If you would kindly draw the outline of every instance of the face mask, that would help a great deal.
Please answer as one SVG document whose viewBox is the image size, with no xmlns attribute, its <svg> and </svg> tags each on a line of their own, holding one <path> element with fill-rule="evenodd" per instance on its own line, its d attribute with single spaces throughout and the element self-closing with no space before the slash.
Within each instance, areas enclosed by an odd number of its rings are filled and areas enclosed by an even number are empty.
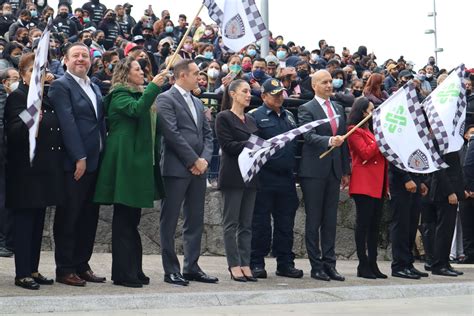
<svg viewBox="0 0 474 316">
<path fill-rule="evenodd" d="M 337 79 L 333 79 L 332 83 L 334 88 L 338 89 L 342 87 L 343 83 L 343 80 L 339 78 L 335 78 Z"/>
<path fill-rule="evenodd" d="M 354 90 L 353 93 L 354 97 L 357 97 L 355 98 L 362 96 L 362 91 L 360 90 Z"/>
<path fill-rule="evenodd" d="M 205 30 L 204 34 L 207 36 L 210 36 L 212 33 L 212 31 L 210 30 Z"/>
<path fill-rule="evenodd" d="M 83 19 L 84 23 L 89 23 L 90 22 L 90 18 L 88 17 L 84 17 Z"/>
<path fill-rule="evenodd" d="M 398 78 L 398 73 L 399 75 L 398 71 L 395 71 L 391 73 L 392 77 L 397 78 Z"/>
<path fill-rule="evenodd" d="M 468 96 L 472 93 L 471 89 L 466 89 L 466 95 Z"/>
<path fill-rule="evenodd" d="M 256 50 L 254 49 L 248 49 L 247 52 L 248 55 L 252 57 L 254 57 L 256 54 Z"/>
<path fill-rule="evenodd" d="M 12 56 L 10 57 L 11 61 L 15 67 L 19 67 L 18 66 L 20 60 L 20 56 Z"/>
<path fill-rule="evenodd" d="M 252 66 L 251 62 L 247 62 L 242 64 L 242 68 L 244 72 L 250 72 L 252 67 Z"/>
<path fill-rule="evenodd" d="M 429 65 L 434 65 L 435 63 L 434 59 L 433 61 L 432 59 L 429 63 L 431 64 Z"/>
<path fill-rule="evenodd" d="M 12 91 L 16 90 L 19 86 L 19 82 L 17 81 L 13 83 L 10 85 L 11 92 Z"/>
<path fill-rule="evenodd" d="M 426 78 L 431 78 L 433 75 L 434 74 L 428 73 L 426 74 Z"/>
<path fill-rule="evenodd" d="M 279 60 L 283 60 L 286 56 L 287 53 L 284 51 L 277 51 L 276 56 Z"/>
<path fill-rule="evenodd" d="M 241 65 L 235 64 L 230 66 L 229 65 L 229 70 L 234 73 L 237 74 L 241 72 L 242 70 L 242 69 Z"/>
<path fill-rule="evenodd" d="M 98 41 L 97 39 L 97 43 L 100 45 L 103 45 L 105 43 L 105 39 L 100 39 Z"/>
<path fill-rule="evenodd" d="M 254 78 L 258 80 L 262 79 L 265 75 L 265 71 L 260 69 L 258 69 L 252 72 Z"/>
<path fill-rule="evenodd" d="M 25 26 L 27 26 L 29 23 L 30 22 L 22 19 L 20 19 L 21 23 Z"/>
<path fill-rule="evenodd" d="M 298 87 L 299 82 L 298 80 L 293 80 L 292 82 L 291 80 L 290 89 L 294 89 L 297 85 Z"/>
<path fill-rule="evenodd" d="M 145 40 L 150 40 L 152 38 L 152 34 L 144 34 L 143 36 Z"/>
<path fill-rule="evenodd" d="M 33 43 L 34 41 L 40 39 L 40 36 L 36 36 L 38 37 L 33 37 L 32 40 Z"/>
<path fill-rule="evenodd" d="M 314 63 L 317 59 L 318 57 L 318 55 L 314 53 L 312 54 L 311 55 L 311 59 Z"/>
<path fill-rule="evenodd" d="M 165 28 L 165 32 L 168 33 L 172 33 L 173 31 L 173 27 L 171 26 L 166 26 Z"/>
<path fill-rule="evenodd" d="M 298 77 L 299 77 L 303 80 L 307 78 L 309 76 L 309 72 L 306 70 L 301 70 L 297 72 Z"/>
<path fill-rule="evenodd" d="M 191 44 L 184 44 L 183 46 L 184 50 L 188 52 L 192 52 L 193 48 L 193 45 Z"/>
<path fill-rule="evenodd" d="M 219 76 L 220 72 L 218 69 L 213 68 L 209 68 L 207 72 L 208 77 L 212 79 L 216 79 Z"/>
<path fill-rule="evenodd" d="M 426 75 L 424 74 L 419 74 L 418 76 L 419 80 L 424 81 L 426 79 Z"/>
<path fill-rule="evenodd" d="M 92 39 L 90 38 L 86 38 L 88 39 L 84 39 L 84 41 L 83 41 L 86 46 L 90 47 L 92 43 Z"/>
<path fill-rule="evenodd" d="M 166 46 L 162 48 L 160 52 L 161 52 L 162 57 L 166 57 L 168 56 L 170 52 L 170 48 Z"/>
<path fill-rule="evenodd" d="M 364 77 L 366 78 L 362 78 L 363 82 L 366 83 L 368 81 L 368 77 Z"/>
<path fill-rule="evenodd" d="M 214 57 L 213 52 L 206 51 L 205 53 L 204 51 L 204 58 L 207 59 L 212 60 Z"/>
<path fill-rule="evenodd" d="M 38 12 L 35 10 L 31 11 L 30 12 L 30 13 L 33 19 L 34 18 L 38 16 Z"/>
<path fill-rule="evenodd" d="M 66 12 L 60 12 L 59 15 L 62 19 L 63 17 L 63 19 L 68 17 L 68 13 Z"/>
<path fill-rule="evenodd" d="M 112 64 L 112 63 L 108 65 L 108 70 L 111 72 L 114 70 L 115 64 Z"/>
</svg>

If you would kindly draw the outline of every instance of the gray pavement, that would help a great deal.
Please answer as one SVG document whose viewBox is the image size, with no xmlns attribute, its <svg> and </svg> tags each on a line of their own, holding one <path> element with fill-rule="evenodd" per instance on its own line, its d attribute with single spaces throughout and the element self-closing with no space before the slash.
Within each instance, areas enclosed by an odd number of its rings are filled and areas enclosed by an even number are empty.
<svg viewBox="0 0 474 316">
<path fill-rule="evenodd" d="M 44 312 L 55 312 L 60 313 L 82 311 L 96 311 L 103 315 L 105 311 L 147 311 L 171 309 L 202 308 L 224 306 L 253 306 L 275 304 L 303 304 L 413 298 L 420 297 L 471 296 L 474 288 L 474 265 L 459 265 L 458 268 L 465 272 L 464 276 L 454 278 L 435 276 L 414 281 L 390 277 L 386 280 L 370 280 L 358 278 L 355 276 L 357 261 L 338 261 L 338 270 L 347 277 L 345 282 L 332 281 L 328 282 L 318 281 L 309 277 L 310 266 L 307 259 L 296 259 L 296 266 L 304 270 L 305 276 L 301 279 L 291 279 L 274 276 L 276 264 L 274 259 L 267 259 L 267 269 L 270 278 L 254 283 L 242 283 L 231 281 L 226 268 L 226 261 L 224 257 L 213 257 L 201 256 L 200 265 L 206 273 L 219 277 L 219 284 L 205 284 L 193 282 L 187 287 L 176 287 L 163 282 L 163 273 L 160 256 L 155 255 L 144 256 L 144 271 L 151 279 L 151 284 L 141 289 L 133 289 L 112 285 L 109 279 L 106 284 L 89 284 L 84 288 L 77 288 L 60 284 L 49 286 L 42 286 L 39 291 L 30 291 L 14 286 L 14 266 L 12 258 L 0 258 L 0 314 L 15 313 L 19 314 Z M 99 275 L 110 277 L 111 254 L 94 254 L 91 263 L 93 269 Z M 52 252 L 44 252 L 41 257 L 40 272 L 49 278 L 54 276 L 54 257 Z M 389 275 L 390 262 L 379 262 L 380 269 Z M 418 268 L 422 269 L 422 264 L 417 264 Z"/>
</svg>

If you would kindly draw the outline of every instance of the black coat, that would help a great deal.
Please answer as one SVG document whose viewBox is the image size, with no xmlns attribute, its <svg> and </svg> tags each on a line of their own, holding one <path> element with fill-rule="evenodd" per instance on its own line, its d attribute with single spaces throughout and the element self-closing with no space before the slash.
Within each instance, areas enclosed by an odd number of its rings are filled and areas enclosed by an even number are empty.
<svg viewBox="0 0 474 316">
<path fill-rule="evenodd" d="M 255 134 L 258 130 L 254 118 L 247 114 L 245 116 L 245 123 L 240 120 L 233 112 L 227 110 L 219 113 L 216 118 L 215 128 L 217 139 L 221 148 L 222 153 L 220 163 L 218 185 L 219 189 L 234 189 L 253 188 L 257 188 L 257 177 L 254 177 L 248 185 L 245 185 L 241 175 L 238 163 L 238 157 L 242 151 L 251 134 Z"/>
<path fill-rule="evenodd" d="M 40 120 L 35 155 L 31 166 L 29 159 L 29 139 L 28 128 L 18 115 L 26 108 L 27 101 L 28 87 L 20 83 L 19 87 L 8 96 L 5 108 L 5 125 L 7 141 L 6 180 L 6 208 L 37 208 L 60 204 L 64 196 L 64 175 L 63 166 L 64 152 L 58 120 L 45 92 L 42 107 L 42 120 Z"/>
<path fill-rule="evenodd" d="M 448 168 L 439 170 L 432 175 L 430 190 L 430 196 L 431 200 L 437 202 L 442 201 L 447 202 L 449 194 L 456 193 L 458 200 L 463 200 L 465 196 L 464 193 L 464 185 L 463 174 L 459 154 L 458 152 L 451 152 L 441 157 L 449 166 Z"/>
</svg>

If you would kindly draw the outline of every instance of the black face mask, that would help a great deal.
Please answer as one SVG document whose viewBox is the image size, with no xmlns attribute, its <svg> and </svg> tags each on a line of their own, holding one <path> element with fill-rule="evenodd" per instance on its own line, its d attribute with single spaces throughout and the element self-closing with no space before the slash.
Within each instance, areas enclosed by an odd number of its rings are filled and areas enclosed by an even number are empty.
<svg viewBox="0 0 474 316">
<path fill-rule="evenodd" d="M 362 96 L 362 91 L 360 90 L 354 90 L 353 93 L 354 97 L 357 97 L 355 98 Z"/>
<path fill-rule="evenodd" d="M 293 80 L 292 82 L 291 80 L 290 89 L 294 89 L 299 83 L 299 81 L 297 80 Z"/>
<path fill-rule="evenodd" d="M 166 57 L 168 56 L 170 52 L 170 48 L 165 46 L 165 47 L 162 48 L 160 52 L 162 57 Z"/>
<path fill-rule="evenodd" d="M 149 40 L 152 38 L 152 34 L 145 34 L 143 35 L 144 39 Z"/>
<path fill-rule="evenodd" d="M 90 38 L 88 38 L 83 41 L 83 42 L 86 46 L 90 47 L 92 43 L 92 39 Z"/>
<path fill-rule="evenodd" d="M 67 18 L 68 17 L 68 13 L 66 12 L 63 12 L 59 13 L 59 16 L 62 18 Z"/>
<path fill-rule="evenodd" d="M 466 96 L 472 95 L 470 94 L 472 93 L 471 89 L 466 89 Z"/>
<path fill-rule="evenodd" d="M 27 26 L 29 23 L 30 22 L 22 19 L 20 19 L 21 23 L 25 26 Z"/>
<path fill-rule="evenodd" d="M 301 70 L 297 72 L 298 77 L 302 79 L 300 80 L 302 80 L 306 79 L 309 75 L 309 74 L 308 70 Z"/>
<path fill-rule="evenodd" d="M 27 37 L 22 37 L 21 39 L 21 43 L 25 44 L 25 45 L 29 43 L 29 38 Z"/>
<path fill-rule="evenodd" d="M 139 64 L 142 70 L 144 71 L 147 66 L 147 60 L 145 59 L 138 59 L 137 61 Z"/>
<path fill-rule="evenodd" d="M 103 45 L 105 43 L 105 39 L 100 39 L 98 41 L 97 39 L 97 43 L 100 45 Z"/>
</svg>

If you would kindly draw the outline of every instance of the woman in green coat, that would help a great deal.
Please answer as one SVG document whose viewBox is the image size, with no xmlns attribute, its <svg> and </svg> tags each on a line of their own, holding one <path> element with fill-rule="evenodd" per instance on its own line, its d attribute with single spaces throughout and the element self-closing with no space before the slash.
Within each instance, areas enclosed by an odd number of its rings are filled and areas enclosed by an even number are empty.
<svg viewBox="0 0 474 316">
<path fill-rule="evenodd" d="M 112 226 L 112 279 L 116 285 L 121 285 L 129 287 L 141 287 L 149 282 L 142 269 L 142 247 L 141 240 L 138 230 L 141 214 L 141 208 L 153 208 L 153 201 L 162 198 L 164 194 L 163 186 L 159 166 L 159 148 L 160 138 L 156 131 L 156 114 L 151 108 L 163 85 L 166 74 L 162 73 L 156 76 L 143 91 L 144 74 L 138 62 L 130 58 L 126 58 L 116 65 L 113 76 L 111 92 L 105 97 L 104 102 L 109 124 L 109 128 L 103 160 L 101 164 L 94 199 L 97 203 L 114 205 L 114 210 Z"/>
</svg>

